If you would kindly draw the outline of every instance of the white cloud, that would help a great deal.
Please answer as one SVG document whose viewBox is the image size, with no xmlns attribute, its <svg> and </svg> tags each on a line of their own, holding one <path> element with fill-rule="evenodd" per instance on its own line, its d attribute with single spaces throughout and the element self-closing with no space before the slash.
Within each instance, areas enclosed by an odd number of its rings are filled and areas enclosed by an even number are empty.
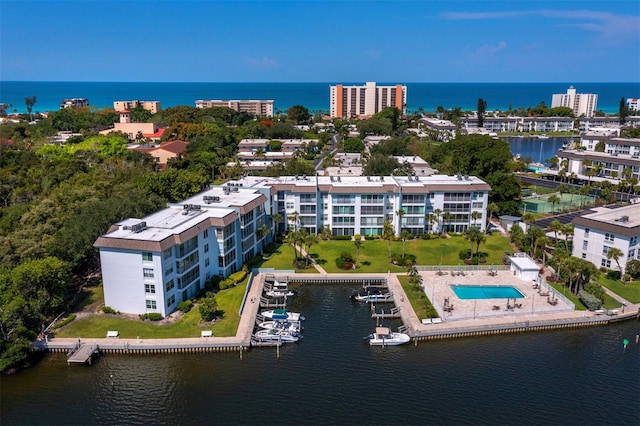
<svg viewBox="0 0 640 426">
<path fill-rule="evenodd" d="M 600 44 L 608 45 L 621 43 L 627 40 L 638 41 L 638 28 L 640 28 L 640 16 L 618 15 L 606 12 L 587 10 L 553 10 L 543 9 L 544 10 L 485 12 L 474 13 L 466 12 L 448 12 L 440 15 L 443 19 L 452 20 L 486 20 L 511 19 L 535 16 L 562 21 L 557 25 L 576 28 L 596 34 L 595 41 Z"/>
<path fill-rule="evenodd" d="M 483 45 L 479 47 L 474 51 L 468 54 L 467 59 L 472 63 L 493 63 L 497 61 L 499 52 L 504 51 L 507 47 L 507 43 L 504 41 L 500 41 L 497 45 L 493 46 L 489 45 Z"/>
</svg>

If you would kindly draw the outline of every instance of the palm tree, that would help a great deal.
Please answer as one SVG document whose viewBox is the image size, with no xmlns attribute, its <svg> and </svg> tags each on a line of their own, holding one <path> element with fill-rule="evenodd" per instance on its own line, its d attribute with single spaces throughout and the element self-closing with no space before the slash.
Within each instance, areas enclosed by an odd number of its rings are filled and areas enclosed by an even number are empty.
<svg viewBox="0 0 640 426">
<path fill-rule="evenodd" d="M 298 253 L 296 244 L 297 242 L 298 237 L 298 233 L 294 228 L 290 228 L 288 232 L 285 237 L 285 242 L 291 244 L 293 248 L 294 252 L 294 265 L 297 260 L 298 258 Z"/>
<path fill-rule="evenodd" d="M 562 232 L 563 226 L 559 220 L 555 219 L 550 222 L 550 223 L 547 228 L 550 231 L 554 232 L 555 241 L 557 244 L 558 238 L 558 232 Z"/>
<path fill-rule="evenodd" d="M 450 232 L 450 223 L 452 218 L 452 214 L 449 212 L 444 212 L 442 215 L 443 220 L 447 223 L 446 227 L 445 232 Z"/>
<path fill-rule="evenodd" d="M 469 227 L 465 232 L 464 234 L 465 238 L 469 240 L 470 244 L 470 249 L 469 253 L 470 259 L 473 259 L 473 255 L 474 251 L 473 249 L 475 244 L 481 236 L 483 236 L 481 231 L 478 228 L 474 227 Z"/>
<path fill-rule="evenodd" d="M 297 230 L 299 221 L 300 213 L 296 211 L 295 211 L 288 215 L 287 217 L 290 223 L 291 221 L 293 225 L 293 228 Z"/>
<path fill-rule="evenodd" d="M 562 225 L 562 229 L 561 232 L 564 236 L 565 248 L 565 250 L 569 251 L 568 242 L 569 236 L 572 236 L 574 233 L 574 228 L 573 224 L 565 224 L 567 225 Z"/>
<path fill-rule="evenodd" d="M 273 227 L 275 231 L 275 236 L 277 241 L 278 233 L 278 226 L 277 226 L 281 221 L 282 223 L 283 218 L 282 214 L 278 213 L 275 213 L 272 217 L 273 223 Z"/>
<path fill-rule="evenodd" d="M 496 203 L 492 202 L 487 207 L 487 212 L 488 212 L 490 216 L 490 220 L 494 219 L 493 218 L 493 214 L 497 214 L 499 211 L 499 207 Z"/>
<path fill-rule="evenodd" d="M 431 232 L 432 234 L 433 230 L 433 225 L 435 221 L 435 217 L 433 213 L 430 213 L 425 216 L 425 222 L 427 222 L 428 223 L 427 228 L 427 233 Z"/>
<path fill-rule="evenodd" d="M 560 198 L 557 195 L 553 194 L 552 195 L 548 197 L 548 203 L 549 201 L 552 205 L 552 212 L 556 211 L 555 210 L 555 205 L 559 203 L 560 202 Z"/>
<path fill-rule="evenodd" d="M 390 219 L 386 219 L 383 225 L 383 231 L 382 238 L 388 242 L 388 254 L 389 260 L 391 259 L 391 255 L 390 244 L 395 235 L 394 228 L 392 223 Z"/>
<path fill-rule="evenodd" d="M 401 208 L 397 211 L 396 212 L 397 217 L 398 215 L 399 221 L 399 225 L 398 229 L 402 229 L 402 219 L 403 217 L 406 213 L 406 211 Z"/>
<path fill-rule="evenodd" d="M 404 260 L 405 254 L 405 249 L 406 241 L 412 237 L 413 236 L 412 233 L 407 230 L 402 230 L 400 235 L 402 242 L 402 257 Z"/>
<path fill-rule="evenodd" d="M 311 233 L 306 233 L 306 231 L 303 235 L 304 238 L 302 242 L 305 246 L 305 248 L 307 255 L 306 260 L 307 258 L 307 265 L 311 254 L 310 252 L 311 248 L 314 244 L 318 243 L 318 239 L 316 235 Z"/>
<path fill-rule="evenodd" d="M 482 218 L 482 213 L 477 211 L 473 211 L 471 214 L 471 218 L 473 222 L 474 228 L 478 219 Z"/>
<path fill-rule="evenodd" d="M 356 234 L 354 237 L 354 244 L 356 248 L 356 259 L 355 263 L 357 269 L 358 266 L 358 261 L 360 253 L 360 251 L 363 246 L 363 242 L 360 234 Z"/>
<path fill-rule="evenodd" d="M 616 263 L 620 272 L 623 283 L 624 283 L 624 276 L 619 260 L 622 256 L 623 258 L 623 253 L 619 248 L 615 247 L 610 247 L 607 253 L 607 259 L 611 260 L 612 258 Z"/>
<path fill-rule="evenodd" d="M 433 214 L 434 219 L 435 217 L 435 223 L 437 224 L 438 228 L 438 235 L 441 235 L 442 233 L 442 227 L 440 223 L 440 220 L 442 216 L 442 212 L 443 213 L 441 209 L 434 209 Z"/>
<path fill-rule="evenodd" d="M 271 231 L 271 229 L 265 224 L 263 224 L 258 228 L 257 233 L 260 239 L 262 239 L 262 249 L 264 253 L 264 251 L 266 237 Z"/>
</svg>

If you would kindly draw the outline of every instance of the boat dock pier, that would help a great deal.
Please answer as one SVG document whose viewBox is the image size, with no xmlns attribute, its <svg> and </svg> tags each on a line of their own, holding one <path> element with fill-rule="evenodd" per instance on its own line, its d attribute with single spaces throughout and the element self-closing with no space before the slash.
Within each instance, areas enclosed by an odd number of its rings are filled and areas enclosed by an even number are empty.
<svg viewBox="0 0 640 426">
<path fill-rule="evenodd" d="M 69 352 L 71 352 L 67 360 L 68 364 L 74 363 L 78 363 L 83 364 L 88 363 L 90 366 L 92 363 L 92 359 L 94 354 L 99 354 L 99 346 L 96 344 L 80 344 L 73 350 Z"/>
<path fill-rule="evenodd" d="M 386 274 L 380 274 L 383 276 L 368 276 L 356 275 L 336 274 L 326 275 L 328 276 L 313 274 L 298 274 L 293 276 L 287 275 L 279 278 L 283 281 L 289 284 L 302 285 L 327 285 L 331 284 L 336 285 L 357 285 L 361 287 L 372 286 L 387 288 L 387 278 Z"/>
<path fill-rule="evenodd" d="M 400 309 L 400 307 L 394 307 L 387 311 L 386 312 L 383 308 L 379 313 L 375 309 L 375 305 L 372 305 L 372 318 L 377 319 L 400 318 L 401 318 Z"/>
</svg>

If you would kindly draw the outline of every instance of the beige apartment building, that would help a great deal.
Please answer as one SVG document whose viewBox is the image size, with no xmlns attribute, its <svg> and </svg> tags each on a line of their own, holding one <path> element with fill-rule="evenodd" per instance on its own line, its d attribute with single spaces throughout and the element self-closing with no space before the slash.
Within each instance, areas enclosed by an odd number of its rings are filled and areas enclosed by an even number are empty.
<svg viewBox="0 0 640 426">
<path fill-rule="evenodd" d="M 161 110 L 161 103 L 158 101 L 149 101 L 132 100 L 128 101 L 114 101 L 113 105 L 115 110 L 119 112 L 126 111 L 139 107 L 141 107 L 146 110 L 154 114 Z"/>
<path fill-rule="evenodd" d="M 239 112 L 244 112 L 253 116 L 262 117 L 272 117 L 274 110 L 274 100 L 196 100 L 195 104 L 197 108 L 227 107 Z"/>
<path fill-rule="evenodd" d="M 552 94 L 552 108 L 557 107 L 568 107 L 573 110 L 575 117 L 593 117 L 597 104 L 598 94 L 578 94 L 573 86 L 570 86 L 566 94 Z"/>
<path fill-rule="evenodd" d="M 340 85 L 330 86 L 330 114 L 332 118 L 340 118 L 369 117 L 387 107 L 396 107 L 404 114 L 406 113 L 407 97 L 407 85 L 383 86 L 377 86 L 375 82 L 368 82 L 361 86 L 348 86 Z"/>
</svg>

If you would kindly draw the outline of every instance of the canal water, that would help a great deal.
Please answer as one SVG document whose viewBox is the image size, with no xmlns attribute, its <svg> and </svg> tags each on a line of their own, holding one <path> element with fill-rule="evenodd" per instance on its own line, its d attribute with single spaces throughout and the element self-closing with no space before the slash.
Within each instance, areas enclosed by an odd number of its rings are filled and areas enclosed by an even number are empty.
<svg viewBox="0 0 640 426">
<path fill-rule="evenodd" d="M 362 339 L 375 329 L 368 305 L 348 300 L 353 288 L 340 286 L 302 287 L 290 306 L 306 315 L 303 341 L 280 349 L 258 348 L 244 352 L 242 361 L 237 353 L 138 355 L 103 355 L 91 366 L 67 365 L 63 354 L 50 354 L 34 367 L 0 379 L 1 425 L 28 424 L 263 424 L 360 424 L 390 425 L 405 424 L 640 424 L 640 347 L 634 341 L 640 325 L 634 320 L 610 326 L 426 342 L 398 347 L 370 347 Z M 388 321 L 384 323 L 394 328 L 400 324 Z M 625 351 L 622 339 L 631 341 Z"/>
<path fill-rule="evenodd" d="M 513 156 L 519 155 L 523 158 L 530 157 L 533 162 L 547 165 L 551 165 L 547 160 L 556 156 L 558 150 L 563 148 L 563 144 L 571 142 L 574 138 L 560 137 L 539 138 L 533 137 L 506 137 L 502 139 L 509 143 L 511 148 L 511 152 Z"/>
</svg>

